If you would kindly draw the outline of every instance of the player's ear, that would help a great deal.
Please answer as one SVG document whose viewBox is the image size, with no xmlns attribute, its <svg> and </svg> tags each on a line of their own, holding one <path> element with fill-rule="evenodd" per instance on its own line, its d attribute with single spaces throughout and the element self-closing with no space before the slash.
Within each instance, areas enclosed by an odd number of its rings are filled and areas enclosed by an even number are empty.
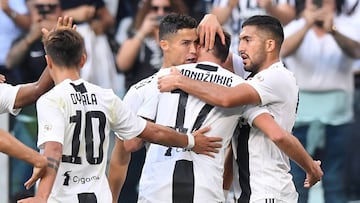
<svg viewBox="0 0 360 203">
<path fill-rule="evenodd" d="M 52 69 L 53 63 L 52 58 L 50 56 L 46 55 L 45 56 L 45 60 L 46 58 L 47 66 L 50 68 L 48 69 Z"/>
<path fill-rule="evenodd" d="M 86 53 L 82 54 L 80 61 L 80 67 L 82 68 L 84 65 L 86 61 L 86 54 L 84 54 Z"/>
<path fill-rule="evenodd" d="M 166 40 L 160 40 L 159 44 L 161 48 L 163 51 L 168 49 L 168 41 Z"/>
<path fill-rule="evenodd" d="M 266 40 L 266 49 L 270 52 L 271 52 L 276 48 L 276 44 L 275 40 L 271 39 L 267 39 L 269 40 Z"/>
</svg>

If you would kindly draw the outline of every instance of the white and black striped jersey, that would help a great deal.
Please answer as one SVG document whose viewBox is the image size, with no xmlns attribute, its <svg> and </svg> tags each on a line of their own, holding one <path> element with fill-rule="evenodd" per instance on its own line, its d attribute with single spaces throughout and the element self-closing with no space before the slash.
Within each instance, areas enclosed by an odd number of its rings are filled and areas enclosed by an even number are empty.
<svg viewBox="0 0 360 203">
<path fill-rule="evenodd" d="M 188 133 L 205 126 L 211 126 L 211 130 L 206 134 L 209 136 L 223 136 L 222 148 L 218 154 L 215 154 L 215 158 L 197 154 L 193 152 L 182 148 L 166 147 L 159 145 L 151 144 L 148 150 L 140 181 L 139 190 L 139 198 L 138 202 L 175 203 L 191 202 L 198 203 L 217 203 L 225 201 L 222 188 L 223 182 L 223 172 L 225 151 L 231 139 L 235 127 L 244 111 L 245 107 L 227 108 L 214 107 L 191 95 L 179 90 L 160 94 L 156 96 L 157 90 L 152 90 L 156 93 L 147 92 L 151 97 L 150 101 L 144 103 L 145 108 L 142 112 L 150 111 L 156 111 L 156 123 L 171 127 L 181 132 Z M 184 75 L 195 79 L 219 84 L 225 86 L 233 86 L 245 82 L 242 78 L 228 71 L 213 63 L 207 62 L 203 62 L 198 64 L 188 64 L 179 66 L 180 72 Z M 252 108 L 246 111 L 246 114 L 253 115 L 263 113 L 263 109 Z M 147 116 L 152 114 L 147 112 Z"/>
<path fill-rule="evenodd" d="M 136 116 L 110 89 L 105 89 L 87 82 L 81 79 L 74 81 L 66 79 L 48 92 L 39 98 L 37 103 L 38 127 L 38 148 L 43 149 L 44 143 L 52 141 L 61 143 L 63 147 L 62 154 L 62 159 L 59 167 L 54 185 L 50 196 L 48 202 L 92 202 L 97 199 L 97 202 L 112 202 L 112 197 L 111 193 L 105 172 L 106 169 L 110 130 L 112 130 L 119 136 L 125 139 L 130 139 L 140 134 L 146 126 L 146 120 Z"/>
<path fill-rule="evenodd" d="M 279 200 L 286 202 L 297 202 L 298 195 L 295 188 L 292 180 L 292 176 L 289 172 L 290 168 L 289 160 L 288 156 L 284 153 L 263 133 L 259 129 L 246 125 L 253 122 L 251 118 L 241 123 L 238 136 L 233 136 L 233 147 L 236 160 L 238 164 L 238 170 L 234 170 L 236 176 L 238 180 L 234 179 L 233 182 L 241 185 L 235 185 L 235 192 L 238 202 L 251 202 L 273 198 Z M 298 100 L 298 88 L 293 73 L 287 70 L 280 61 L 274 64 L 270 67 L 258 73 L 252 78 L 245 81 L 257 91 L 261 99 L 261 106 L 269 111 L 279 125 L 284 129 L 291 132 L 295 122 Z"/>
</svg>

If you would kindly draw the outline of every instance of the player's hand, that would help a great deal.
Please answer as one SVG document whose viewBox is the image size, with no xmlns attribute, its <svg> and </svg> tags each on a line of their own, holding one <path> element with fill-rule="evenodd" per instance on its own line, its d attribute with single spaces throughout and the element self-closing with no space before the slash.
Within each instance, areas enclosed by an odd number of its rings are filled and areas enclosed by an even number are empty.
<svg viewBox="0 0 360 203">
<path fill-rule="evenodd" d="M 222 147 L 221 140 L 222 142 L 222 138 L 220 137 L 209 137 L 204 135 L 204 133 L 208 132 L 210 129 L 210 127 L 204 127 L 206 128 L 202 128 L 192 133 L 194 135 L 195 141 L 195 146 L 191 150 L 199 154 L 203 154 L 211 157 L 215 157 L 213 153 L 218 153 L 220 148 Z"/>
<path fill-rule="evenodd" d="M 1 74 L 0 75 L 0 83 L 4 83 L 6 80 L 5 76 Z"/>
<path fill-rule="evenodd" d="M 0 9 L 4 11 L 6 13 L 10 13 L 11 9 L 9 5 L 9 0 L 0 0 Z"/>
<path fill-rule="evenodd" d="M 170 74 L 162 76 L 158 78 L 158 88 L 160 91 L 161 92 L 168 92 L 174 90 L 178 88 L 176 84 L 181 81 L 186 79 L 186 77 L 181 74 L 179 70 L 174 67 L 172 67 L 170 73 Z"/>
<path fill-rule="evenodd" d="M 45 175 L 47 167 L 48 164 L 47 159 L 45 156 L 41 155 L 42 158 L 40 160 L 34 167 L 33 169 L 33 173 L 31 177 L 24 183 L 24 187 L 25 186 L 27 190 L 31 188 L 39 178 L 43 177 Z"/>
<path fill-rule="evenodd" d="M 313 169 L 311 173 L 307 173 L 306 176 L 306 178 L 304 182 L 304 186 L 305 188 L 309 188 L 316 184 L 319 180 L 320 181 L 323 175 L 323 172 L 320 166 L 321 165 L 321 161 L 317 160 L 316 162 L 314 159 Z"/>
<path fill-rule="evenodd" d="M 257 2 L 259 6 L 260 7 L 264 9 L 268 9 L 272 7 L 272 1 L 270 0 L 258 0 Z"/>
<path fill-rule="evenodd" d="M 18 200 L 17 203 L 46 203 L 46 200 L 42 198 L 38 197 L 29 197 L 29 198 Z"/>
<path fill-rule="evenodd" d="M 210 14 L 206 14 L 199 24 L 197 28 L 197 32 L 199 37 L 199 44 L 207 49 L 213 49 L 215 40 L 215 38 L 216 32 L 220 37 L 221 41 L 224 46 L 225 44 L 225 36 L 223 32 L 223 30 L 216 16 L 217 15 Z"/>
<path fill-rule="evenodd" d="M 73 26 L 73 18 L 71 17 L 66 16 L 62 17 L 59 17 L 57 23 L 55 27 L 50 30 L 50 31 L 45 28 L 41 28 L 43 29 L 41 30 L 44 36 L 46 36 L 50 33 L 49 32 L 61 29 L 71 29 L 76 30 L 76 25 L 74 24 Z"/>
</svg>

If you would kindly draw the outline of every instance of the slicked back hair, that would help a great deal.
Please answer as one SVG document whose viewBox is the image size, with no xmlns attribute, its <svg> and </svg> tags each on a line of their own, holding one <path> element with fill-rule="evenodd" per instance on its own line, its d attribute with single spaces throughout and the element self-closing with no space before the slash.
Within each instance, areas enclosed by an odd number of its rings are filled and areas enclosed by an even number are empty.
<svg viewBox="0 0 360 203">
<path fill-rule="evenodd" d="M 197 28 L 197 20 L 192 17 L 187 15 L 177 14 L 173 13 L 168 15 L 161 19 L 159 27 L 159 39 L 161 40 L 166 39 L 169 34 L 175 34 L 178 30 L 185 29 L 192 29 Z"/>
</svg>

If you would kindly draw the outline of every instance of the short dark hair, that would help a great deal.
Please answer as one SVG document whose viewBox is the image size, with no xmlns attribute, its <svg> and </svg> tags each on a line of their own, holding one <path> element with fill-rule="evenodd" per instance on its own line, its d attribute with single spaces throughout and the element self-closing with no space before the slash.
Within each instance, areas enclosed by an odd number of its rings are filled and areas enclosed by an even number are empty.
<svg viewBox="0 0 360 203">
<path fill-rule="evenodd" d="M 85 47 L 83 38 L 77 31 L 70 29 L 62 29 L 53 31 L 43 38 L 43 42 L 46 54 L 50 56 L 53 60 L 54 64 L 61 66 L 70 67 L 76 67 L 80 64 L 82 55 L 85 53 Z"/>
<path fill-rule="evenodd" d="M 284 35 L 283 28 L 279 20 L 276 18 L 266 15 L 256 15 L 251 17 L 244 21 L 243 25 L 242 23 L 242 28 L 246 26 L 256 26 L 261 30 L 265 31 L 271 35 L 279 46 L 279 50 L 284 40 Z"/>
<path fill-rule="evenodd" d="M 225 36 L 225 45 L 222 44 L 220 36 L 217 33 L 215 37 L 214 48 L 214 54 L 217 58 L 221 59 L 221 62 L 225 62 L 226 58 L 227 59 L 229 52 L 229 50 L 231 42 L 231 37 L 229 33 L 225 32 L 223 32 Z"/>
<path fill-rule="evenodd" d="M 186 15 L 172 13 L 166 16 L 160 20 L 159 31 L 159 39 L 161 40 L 166 38 L 168 34 L 173 34 L 182 29 L 192 29 L 197 28 L 197 21 L 193 17 Z"/>
</svg>

